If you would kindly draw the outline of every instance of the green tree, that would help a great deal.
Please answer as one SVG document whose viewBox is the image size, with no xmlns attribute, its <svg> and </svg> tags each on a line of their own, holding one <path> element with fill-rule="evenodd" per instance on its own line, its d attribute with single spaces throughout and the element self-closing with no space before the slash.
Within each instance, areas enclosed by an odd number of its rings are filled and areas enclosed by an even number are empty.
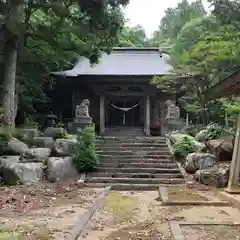
<svg viewBox="0 0 240 240">
<path fill-rule="evenodd" d="M 239 33 L 233 25 L 220 25 L 215 18 L 210 16 L 191 20 L 183 26 L 175 40 L 171 53 L 171 62 L 175 70 L 175 74 L 186 77 L 176 77 L 154 78 L 153 81 L 158 87 L 168 91 L 173 91 L 175 86 L 180 86 L 185 94 L 179 101 L 181 105 L 186 111 L 192 113 L 197 118 L 201 118 L 203 123 L 206 124 L 214 114 L 213 104 L 206 99 L 205 91 L 222 79 L 226 75 L 233 71 L 239 63 L 239 47 L 240 42 L 238 37 Z"/>
<path fill-rule="evenodd" d="M 149 45 L 156 47 L 166 48 L 168 49 L 172 47 L 175 40 L 183 26 L 192 19 L 202 17 L 206 15 L 206 12 L 203 5 L 202 6 L 202 1 L 198 0 L 194 2 L 190 3 L 186 0 L 182 0 L 176 7 L 167 9 L 164 16 L 161 20 L 159 27 L 154 33 L 152 37 L 152 38 L 149 39 Z"/>
<path fill-rule="evenodd" d="M 186 0 L 182 0 L 175 8 L 168 8 L 165 12 L 165 14 L 160 23 L 159 29 L 164 38 L 175 39 L 175 38 L 186 23 L 192 19 L 200 17 L 206 15 L 206 12 L 203 5 L 201 0 L 198 0 L 194 2 L 190 3 Z"/>
<path fill-rule="evenodd" d="M 117 41 L 118 34 L 124 23 L 123 15 L 120 6 L 127 4 L 128 0 L 112 0 L 104 1 L 84 0 L 74 1 L 70 0 L 64 1 L 44 1 L 40 0 L 20 1 L 0 1 L 1 27 L 1 37 L 4 51 L 3 56 L 4 60 L 1 67 L 4 73 L 2 81 L 2 103 L 4 110 L 4 123 L 8 126 L 13 126 L 16 114 L 19 96 L 18 93 L 23 96 L 31 97 L 26 92 L 26 86 L 33 86 L 33 82 L 37 79 L 30 79 L 35 74 L 35 70 L 31 67 L 38 65 L 37 69 L 42 70 L 41 79 L 37 80 L 42 87 L 43 74 L 50 68 L 69 65 L 80 55 L 88 57 L 92 62 L 96 62 L 102 51 L 110 51 L 112 47 Z M 32 71 L 25 71 L 23 75 L 23 70 L 28 69 L 28 65 Z M 20 81 L 16 81 L 16 71 Z M 20 90 L 15 92 L 17 86 Z M 39 94 L 38 99 L 42 98 Z"/>
<path fill-rule="evenodd" d="M 237 0 L 208 0 L 208 2 L 210 2 L 213 9 L 212 13 L 224 24 L 230 24 L 239 29 L 240 28 L 239 24 L 240 20 L 240 2 Z"/>
<path fill-rule="evenodd" d="M 125 26 L 122 30 L 120 34 L 118 46 L 121 47 L 144 47 L 148 45 L 147 41 L 148 41 L 145 30 L 144 30 L 142 26 L 138 25 L 134 27 L 129 27 Z"/>
</svg>

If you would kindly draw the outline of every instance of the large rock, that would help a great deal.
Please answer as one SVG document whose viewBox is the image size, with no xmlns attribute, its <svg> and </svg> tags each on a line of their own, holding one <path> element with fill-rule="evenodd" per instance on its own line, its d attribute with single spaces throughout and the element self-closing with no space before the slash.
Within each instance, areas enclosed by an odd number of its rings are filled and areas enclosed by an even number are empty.
<svg viewBox="0 0 240 240">
<path fill-rule="evenodd" d="M 47 179 L 52 182 L 58 181 L 61 180 L 65 180 L 69 178 L 74 178 L 79 176 L 79 175 L 75 167 L 73 166 L 71 157 L 51 157 L 48 159 L 47 168 Z"/>
<path fill-rule="evenodd" d="M 234 144 L 233 145 L 234 140 L 233 137 L 229 136 L 230 137 L 224 137 L 220 139 L 218 139 L 210 140 L 206 143 L 211 153 L 215 155 L 217 157 L 218 161 L 231 161 L 232 159 Z"/>
<path fill-rule="evenodd" d="M 33 148 L 28 150 L 22 155 L 23 157 L 24 158 L 20 160 L 23 162 L 45 162 L 49 157 L 51 153 L 51 150 L 48 148 Z"/>
<path fill-rule="evenodd" d="M 34 137 L 32 143 L 32 145 L 38 147 L 43 148 L 47 148 L 52 149 L 54 146 L 55 141 L 54 141 L 52 137 Z"/>
<path fill-rule="evenodd" d="M 6 156 L 1 156 L 0 159 L 1 168 L 4 164 L 9 163 L 15 163 L 20 162 L 20 156 L 13 156 L 9 155 L 9 157 L 7 154 Z"/>
<path fill-rule="evenodd" d="M 229 175 L 229 165 L 225 165 L 227 166 L 221 167 L 216 166 L 206 169 L 204 169 L 196 171 L 195 175 L 195 179 L 201 183 L 207 185 L 213 185 L 217 187 L 226 187 L 228 183 Z"/>
<path fill-rule="evenodd" d="M 73 154 L 77 144 L 77 140 L 75 139 L 56 139 L 53 150 L 53 155 L 56 156 L 64 157 L 65 156 L 71 156 Z"/>
<path fill-rule="evenodd" d="M 205 135 L 207 131 L 206 130 L 202 130 L 195 136 L 195 140 L 199 142 L 204 142 L 205 140 Z"/>
<path fill-rule="evenodd" d="M 14 154 L 18 155 L 23 154 L 27 151 L 29 150 L 29 148 L 26 144 L 15 138 L 12 138 L 8 143 L 7 150 L 10 154 Z"/>
<path fill-rule="evenodd" d="M 216 162 L 216 158 L 214 155 L 206 153 L 199 153 L 195 152 L 197 153 L 192 153 L 188 154 L 185 164 L 185 170 L 189 173 L 194 173 L 199 169 L 201 168 L 202 169 L 208 168 L 214 166 L 215 162 Z"/>
<path fill-rule="evenodd" d="M 39 135 L 39 132 L 37 128 L 21 128 L 17 130 L 23 135 L 28 134 L 30 136 L 35 137 Z"/>
<path fill-rule="evenodd" d="M 33 129 L 18 129 L 19 132 L 22 137 L 22 139 L 28 143 L 31 143 L 32 139 L 37 136 L 39 136 L 39 132 L 38 129 L 31 128 Z"/>
<path fill-rule="evenodd" d="M 53 139 L 62 138 L 67 135 L 67 133 L 65 129 L 63 128 L 48 127 L 44 132 L 43 135 L 45 137 L 52 137 Z"/>
<path fill-rule="evenodd" d="M 1 173 L 3 180 L 4 184 L 10 185 L 23 184 L 27 184 L 36 183 L 42 179 L 43 179 L 44 173 L 43 168 L 43 164 L 41 163 L 24 163 L 20 162 L 20 157 L 18 156 L 4 156 L 0 158 L 1 168 Z"/>
<path fill-rule="evenodd" d="M 197 141 L 196 142 L 195 138 L 189 135 L 178 132 L 174 133 L 173 133 L 168 136 L 168 137 L 170 140 L 172 144 L 174 144 L 180 142 L 183 138 L 187 137 L 191 142 L 193 142 L 196 148 L 196 151 L 201 151 L 205 148 L 205 144 Z"/>
</svg>

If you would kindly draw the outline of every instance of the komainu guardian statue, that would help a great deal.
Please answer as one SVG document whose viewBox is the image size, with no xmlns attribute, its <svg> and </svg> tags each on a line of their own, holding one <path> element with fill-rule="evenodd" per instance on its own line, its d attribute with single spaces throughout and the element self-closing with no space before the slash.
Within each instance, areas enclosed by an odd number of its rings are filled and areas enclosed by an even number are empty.
<svg viewBox="0 0 240 240">
<path fill-rule="evenodd" d="M 166 120 L 176 120 L 180 118 L 180 108 L 177 106 L 176 106 L 174 102 L 170 100 L 167 100 L 166 103 Z"/>
<path fill-rule="evenodd" d="M 75 113 L 75 118 L 91 118 L 89 114 L 89 110 L 90 102 L 88 99 L 84 99 L 81 104 L 76 106 Z"/>
</svg>

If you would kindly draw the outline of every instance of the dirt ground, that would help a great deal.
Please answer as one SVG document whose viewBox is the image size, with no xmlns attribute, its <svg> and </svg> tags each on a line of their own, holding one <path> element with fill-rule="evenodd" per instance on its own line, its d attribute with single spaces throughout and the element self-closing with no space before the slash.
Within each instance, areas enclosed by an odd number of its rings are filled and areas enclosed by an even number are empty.
<svg viewBox="0 0 240 240">
<path fill-rule="evenodd" d="M 102 193 L 103 189 L 81 189 L 75 180 L 70 183 L 60 184 L 40 184 L 37 186 L 0 187 L 0 240 L 49 240 L 53 239 L 60 240 L 64 239 L 69 232 L 75 225 L 78 221 L 80 216 L 95 202 L 97 197 Z M 91 240 L 172 240 L 169 225 L 169 221 L 184 221 L 188 222 L 205 221 L 225 221 L 240 222 L 240 211 L 232 206 L 223 207 L 201 206 L 162 206 L 157 191 L 149 192 L 113 192 L 112 190 L 104 201 L 100 208 L 94 215 L 80 239 Z M 224 240 L 240 240 L 236 237 L 240 230 L 239 228 L 223 227 L 213 226 L 215 227 L 189 226 L 183 225 L 182 230 L 187 240 L 222 240 L 220 237 L 224 236 Z M 174 187 L 170 191 L 175 200 L 189 198 L 189 194 L 187 194 L 183 191 L 178 194 L 174 194 Z M 210 198 L 217 200 L 218 198 L 215 190 L 205 189 L 204 195 Z M 194 194 L 194 199 L 199 200 Z M 175 191 L 180 190 L 175 187 Z"/>
<path fill-rule="evenodd" d="M 1 187 L 0 190 L 0 240 L 46 240 L 55 239 L 59 240 L 63 239 L 69 231 L 77 222 L 81 214 L 90 206 L 91 206 L 102 191 L 102 189 L 81 189 L 77 183 L 77 180 L 70 183 L 60 184 L 43 183 L 36 186 L 27 186 Z"/>
<path fill-rule="evenodd" d="M 205 226 L 200 225 L 196 226 L 182 226 L 181 228 L 183 233 L 186 238 L 186 240 L 239 240 L 240 238 L 240 227 L 236 226 L 209 226 Z"/>
<path fill-rule="evenodd" d="M 86 230 L 80 239 L 94 240 L 172 240 L 169 225 L 169 221 L 184 221 L 188 222 L 205 221 L 227 221 L 240 222 L 240 211 L 234 207 L 194 206 L 162 206 L 158 200 L 158 192 L 111 192 L 98 212 L 93 217 L 88 225 Z M 211 235 L 212 238 L 206 238 L 209 229 L 202 229 L 197 236 L 196 233 L 196 229 L 184 227 L 184 233 L 186 233 L 187 240 L 220 240 L 218 230 L 215 226 L 216 231 L 211 231 L 216 234 Z M 240 238 L 232 238 L 238 229 L 234 229 L 230 231 L 225 231 L 224 240 L 239 240 Z M 208 194 L 216 200 L 215 191 L 212 191 L 206 194 Z"/>
</svg>

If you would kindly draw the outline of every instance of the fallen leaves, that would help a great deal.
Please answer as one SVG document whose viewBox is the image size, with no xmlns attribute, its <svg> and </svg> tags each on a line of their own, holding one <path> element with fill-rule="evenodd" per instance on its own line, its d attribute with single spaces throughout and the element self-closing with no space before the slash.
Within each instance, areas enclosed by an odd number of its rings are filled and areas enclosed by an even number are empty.
<svg viewBox="0 0 240 240">
<path fill-rule="evenodd" d="M 83 189 L 79 189 L 78 184 L 75 182 L 71 183 L 62 184 L 52 183 L 42 183 L 37 185 L 25 186 L 18 186 L 0 187 L 0 215 L 3 216 L 24 215 L 29 213 L 32 211 L 40 209 L 47 208 L 67 203 L 68 202 L 72 202 L 80 204 L 86 202 L 86 195 L 97 194 L 92 191 L 84 191 Z"/>
</svg>

